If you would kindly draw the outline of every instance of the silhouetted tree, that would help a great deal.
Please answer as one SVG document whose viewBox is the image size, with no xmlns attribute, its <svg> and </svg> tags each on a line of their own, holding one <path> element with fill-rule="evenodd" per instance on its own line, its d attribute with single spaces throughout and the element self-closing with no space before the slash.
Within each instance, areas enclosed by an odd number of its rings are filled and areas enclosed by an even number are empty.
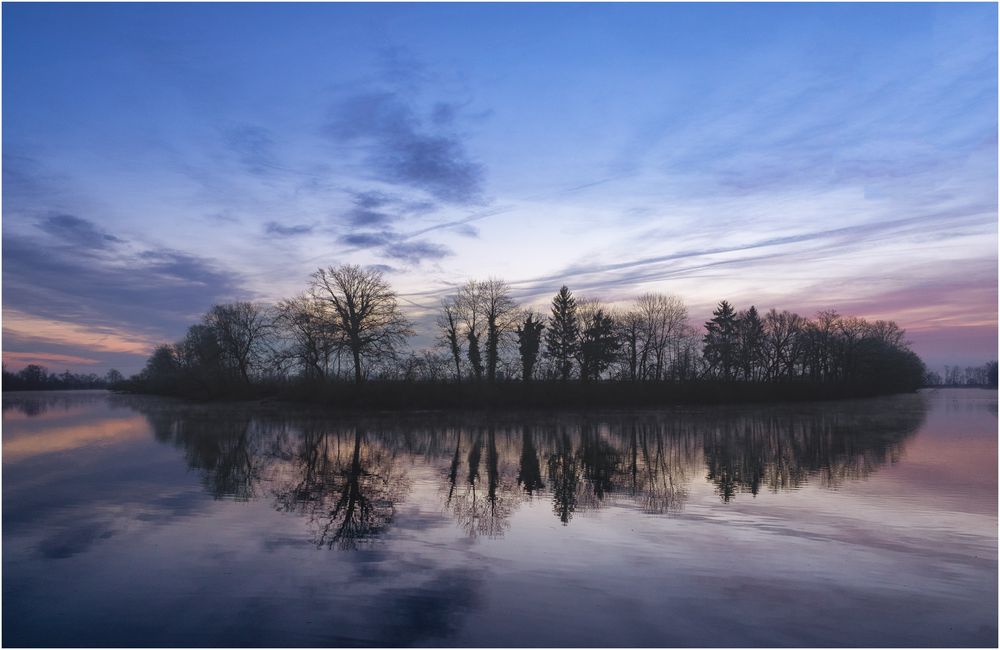
<svg viewBox="0 0 1000 650">
<path fill-rule="evenodd" d="M 806 324 L 806 335 L 804 339 L 806 364 L 808 368 L 809 375 L 813 381 L 829 381 L 837 378 L 838 374 L 835 364 L 837 349 L 836 332 L 840 316 L 835 310 L 826 310 L 818 313 L 815 319 Z"/>
<path fill-rule="evenodd" d="M 765 354 L 764 349 L 765 330 L 755 306 L 751 306 L 748 310 L 740 312 L 737 318 L 737 353 L 739 369 L 742 379 L 746 381 L 758 381 L 761 377 Z"/>
<path fill-rule="evenodd" d="M 687 309 L 682 300 L 676 296 L 654 293 L 640 295 L 636 300 L 634 309 L 639 318 L 639 345 L 638 374 L 643 379 L 661 380 L 665 378 L 671 348 L 675 346 L 684 333 L 684 328 L 687 318 Z"/>
<path fill-rule="evenodd" d="M 629 381 L 636 381 L 639 377 L 639 361 L 641 322 L 641 316 L 634 308 L 621 314 L 615 319 L 618 329 L 618 336 L 621 346 L 622 375 Z"/>
<path fill-rule="evenodd" d="M 709 365 L 711 371 L 720 375 L 727 381 L 732 379 L 736 359 L 737 341 L 737 323 L 736 314 L 733 307 L 724 299 L 713 313 L 713 318 L 704 325 L 707 331 L 704 337 L 704 356 Z"/>
<path fill-rule="evenodd" d="M 545 336 L 546 342 L 546 355 L 554 361 L 560 376 L 563 381 L 568 379 L 572 370 L 573 362 L 579 353 L 579 327 L 577 319 L 577 312 L 576 301 L 569 289 L 564 285 L 553 299 L 551 311 Z"/>
<path fill-rule="evenodd" d="M 773 308 L 765 315 L 763 323 L 764 329 L 763 351 L 767 377 L 772 380 L 791 378 L 795 375 L 795 367 L 802 362 L 806 321 L 797 314 L 786 311 L 779 312 Z"/>
<path fill-rule="evenodd" d="M 436 322 L 439 333 L 439 340 L 448 350 L 451 355 L 455 368 L 455 379 L 461 382 L 461 359 L 462 347 L 460 308 L 455 297 L 450 297 L 442 300 L 441 309 Z"/>
<path fill-rule="evenodd" d="M 486 350 L 487 354 L 486 364 L 487 380 L 491 383 L 495 382 L 500 350 L 506 338 L 515 326 L 517 315 L 517 306 L 511 297 L 509 287 L 505 281 L 495 278 L 491 278 L 479 283 L 478 295 L 481 302 L 483 316 L 486 322 L 487 332 Z"/>
<path fill-rule="evenodd" d="M 531 381 L 534 368 L 537 361 L 540 347 L 542 331 L 544 327 L 543 323 L 535 319 L 534 314 L 529 313 L 523 323 L 515 328 L 518 344 L 518 348 L 522 369 L 522 377 L 525 382 Z"/>
<path fill-rule="evenodd" d="M 222 362 L 222 350 L 218 340 L 217 332 L 211 327 L 204 325 L 192 325 L 188 329 L 184 339 L 175 346 L 175 355 L 180 371 L 180 380 L 178 388 L 185 391 L 193 391 L 201 395 L 211 395 L 218 392 L 226 386 L 227 380 L 225 369 Z"/>
<path fill-rule="evenodd" d="M 273 318 L 263 306 L 249 302 L 237 302 L 229 304 L 216 305 L 205 315 L 205 324 L 214 329 L 223 357 L 234 366 L 245 383 L 251 383 L 251 370 L 261 365 L 268 349 L 267 338 L 273 330 Z"/>
<path fill-rule="evenodd" d="M 328 376 L 330 360 L 338 346 L 338 342 L 333 331 L 327 326 L 320 303 L 307 294 L 278 302 L 275 320 L 277 335 L 285 342 L 275 352 L 273 363 L 275 367 L 283 367 L 289 362 L 298 367 L 309 378 L 324 378 Z"/>
<path fill-rule="evenodd" d="M 481 330 L 484 324 L 480 292 L 481 286 L 477 281 L 469 281 L 463 286 L 454 300 L 454 304 L 465 327 L 465 336 L 468 342 L 467 355 L 474 375 L 477 380 L 482 379 L 484 372 L 481 349 Z"/>
<path fill-rule="evenodd" d="M 615 325 L 610 316 L 606 314 L 602 308 L 598 308 L 589 317 L 584 324 L 579 346 L 580 378 L 584 381 L 599 379 L 601 374 L 605 371 L 616 358 L 620 345 L 617 337 Z"/>
<path fill-rule="evenodd" d="M 364 377 L 362 360 L 369 358 L 378 360 L 394 356 L 398 348 L 412 332 L 410 324 L 398 308 L 396 295 L 384 279 L 380 270 L 364 269 L 355 265 L 343 265 L 337 268 L 319 269 L 312 276 L 311 296 L 325 307 L 324 318 L 328 327 L 342 338 L 353 359 L 355 382 L 360 385 Z"/>
<path fill-rule="evenodd" d="M 46 380 L 48 373 L 45 367 L 35 364 L 29 364 L 21 370 L 19 374 L 22 381 L 29 385 L 42 385 Z"/>
<path fill-rule="evenodd" d="M 873 323 L 864 323 L 864 336 L 893 347 L 903 347 L 905 344 L 904 338 L 906 333 L 893 321 L 878 320 Z"/>
<path fill-rule="evenodd" d="M 179 364 L 175 355 L 174 346 L 168 345 L 160 345 L 154 351 L 152 355 L 148 358 L 140 377 L 153 392 L 172 394 L 176 389 L 179 377 Z"/>
</svg>

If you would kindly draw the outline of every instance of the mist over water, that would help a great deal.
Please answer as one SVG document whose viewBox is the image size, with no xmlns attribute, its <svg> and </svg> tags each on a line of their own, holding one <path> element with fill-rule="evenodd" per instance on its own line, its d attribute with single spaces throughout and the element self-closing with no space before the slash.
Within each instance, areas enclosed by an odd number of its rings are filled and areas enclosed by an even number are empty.
<svg viewBox="0 0 1000 650">
<path fill-rule="evenodd" d="M 977 389 L 944 389 L 886 398 L 820 403 L 609 412 L 344 415 L 287 405 L 197 404 L 100 392 L 5 394 L 3 398 L 3 608 L 6 645 L 279 645 L 633 646 L 712 645 L 995 645 L 997 641 L 997 392 Z"/>
</svg>

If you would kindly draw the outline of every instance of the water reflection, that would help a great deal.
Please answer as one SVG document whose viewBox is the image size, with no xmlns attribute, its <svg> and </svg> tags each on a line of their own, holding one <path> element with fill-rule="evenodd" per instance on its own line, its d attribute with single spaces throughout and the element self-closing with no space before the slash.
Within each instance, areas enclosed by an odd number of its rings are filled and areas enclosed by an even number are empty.
<svg viewBox="0 0 1000 650">
<path fill-rule="evenodd" d="M 4 640 L 15 646 L 136 646 L 150 641 L 169 646 L 329 645 L 535 646 L 920 646 L 996 645 L 996 420 L 989 408 L 997 393 L 942 391 L 876 400 L 764 407 L 579 414 L 439 414 L 356 417 L 278 405 L 197 405 L 152 398 L 93 395 L 32 396 L 29 415 L 15 396 L 4 394 L 4 617 L 13 623 Z"/>
<path fill-rule="evenodd" d="M 470 537 L 498 537 L 509 527 L 508 520 L 520 498 L 516 485 L 512 460 L 512 447 L 505 444 L 503 453 L 499 450 L 496 431 L 493 426 L 464 431 L 460 428 L 455 431 L 455 451 L 449 466 L 447 492 L 444 505 L 446 510 Z M 467 450 L 462 448 L 463 434 L 468 446 Z M 433 430 L 427 430 L 433 436 Z"/>
<path fill-rule="evenodd" d="M 619 414 L 505 415 L 442 415 L 333 418 L 312 410 L 296 414 L 278 410 L 193 406 L 161 401 L 133 400 L 129 404 L 147 417 L 157 439 L 183 449 L 187 464 L 200 473 L 203 486 L 217 498 L 272 499 L 276 510 L 300 514 L 309 520 L 316 545 L 346 549 L 376 538 L 391 526 L 395 510 L 411 490 L 407 467 L 418 461 L 438 468 L 440 506 L 471 537 L 499 537 L 509 528 L 511 515 L 525 499 L 550 499 L 553 516 L 568 526 L 576 514 L 614 503 L 631 505 L 653 515 L 683 510 L 691 483 L 706 476 L 724 503 L 748 495 L 794 489 L 810 481 L 829 488 L 866 477 L 900 458 L 906 441 L 925 421 L 924 401 L 910 395 L 904 408 L 883 409 L 878 401 L 761 409 L 741 408 Z"/>
<path fill-rule="evenodd" d="M 924 410 L 908 412 L 869 413 L 859 412 L 841 413 L 820 411 L 807 418 L 795 413 L 784 413 L 741 418 L 739 422 L 723 420 L 710 428 L 704 439 L 704 452 L 709 478 L 715 485 L 722 500 L 728 502 L 741 492 L 756 495 L 763 486 L 774 492 L 798 487 L 814 476 L 823 486 L 835 487 L 847 480 L 864 479 L 884 464 L 898 461 L 902 450 L 902 441 L 923 424 Z"/>
<path fill-rule="evenodd" d="M 370 440 L 359 426 L 352 430 L 325 433 L 312 429 L 304 431 L 297 441 L 283 436 L 282 441 L 291 441 L 292 448 L 276 446 L 271 463 L 275 476 L 270 485 L 278 510 L 304 514 L 310 520 L 316 546 L 354 548 L 359 541 L 373 538 L 388 527 L 392 521 L 396 504 L 402 500 L 408 490 L 408 481 L 398 466 L 396 452 Z M 280 462 L 283 457 L 291 461 Z"/>
</svg>

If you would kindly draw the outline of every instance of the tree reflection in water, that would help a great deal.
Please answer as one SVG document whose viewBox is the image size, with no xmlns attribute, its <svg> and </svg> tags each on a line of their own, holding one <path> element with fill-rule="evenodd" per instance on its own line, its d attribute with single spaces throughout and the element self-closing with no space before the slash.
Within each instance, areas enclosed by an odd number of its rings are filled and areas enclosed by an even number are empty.
<svg viewBox="0 0 1000 650">
<path fill-rule="evenodd" d="M 557 447 L 548 455 L 548 466 L 549 480 L 552 487 L 553 510 L 563 524 L 567 524 L 576 510 L 577 492 L 579 481 L 578 455 L 574 453 L 571 440 L 564 429 L 558 437 Z"/>
<path fill-rule="evenodd" d="M 276 508 L 308 517 L 316 545 L 346 549 L 376 538 L 390 527 L 398 504 L 407 496 L 412 486 L 405 467 L 419 459 L 437 471 L 441 507 L 471 538 L 503 536 L 520 504 L 538 497 L 551 499 L 553 515 L 567 526 L 575 514 L 613 504 L 634 506 L 654 515 L 683 509 L 691 482 L 707 477 L 723 502 L 766 489 L 776 493 L 812 482 L 828 488 L 866 477 L 901 456 L 904 443 L 923 423 L 926 407 L 919 395 L 895 397 L 892 409 L 879 400 L 758 408 L 742 407 L 615 414 L 508 415 L 504 416 L 404 415 L 364 418 L 308 412 L 293 416 L 279 410 L 188 405 L 134 397 L 127 404 L 146 414 L 158 439 L 183 448 L 187 464 L 200 472 L 204 486 L 217 498 L 255 499 L 270 495 Z"/>
<path fill-rule="evenodd" d="M 501 468 L 495 428 L 488 425 L 485 434 L 481 428 L 476 428 L 472 434 L 472 442 L 467 455 L 466 484 L 456 486 L 460 456 L 459 450 L 461 438 L 460 432 L 449 474 L 450 482 L 446 508 L 470 537 L 496 537 L 502 535 L 509 525 L 508 520 L 518 500 L 518 495 L 507 467 Z M 485 468 L 481 468 L 485 453 Z M 483 486 L 483 472 L 486 480 Z"/>
<path fill-rule="evenodd" d="M 530 498 L 535 492 L 545 488 L 541 473 L 541 467 L 539 461 L 538 452 L 535 446 L 533 433 L 529 427 L 522 425 L 522 441 L 517 480 L 517 484 L 521 487 Z"/>
<path fill-rule="evenodd" d="M 825 410 L 808 418 L 788 412 L 732 418 L 714 418 L 707 428 L 708 433 L 704 437 L 704 454 L 709 480 L 713 482 L 722 500 L 727 503 L 739 493 L 758 494 L 763 486 L 773 492 L 798 488 L 815 476 L 824 487 L 836 487 L 848 480 L 864 479 L 884 465 L 898 461 L 902 451 L 902 441 L 916 430 L 923 421 L 923 410 L 918 411 L 919 417 L 910 413 L 841 413 Z"/>
<path fill-rule="evenodd" d="M 230 498 L 240 501 L 247 501 L 258 496 L 258 489 L 264 478 L 263 474 L 272 457 L 266 447 L 272 440 L 273 429 L 266 423 L 252 418 L 248 413 L 237 410 L 224 409 L 217 411 L 205 408 L 196 410 L 198 417 L 192 417 L 189 411 L 177 411 L 165 405 L 144 412 L 151 424 L 156 438 L 163 442 L 169 442 L 183 450 L 187 464 L 200 472 L 202 484 L 216 498 Z"/>
<path fill-rule="evenodd" d="M 396 453 L 377 443 L 370 442 L 359 426 L 353 432 L 303 433 L 291 466 L 282 468 L 292 471 L 279 471 L 272 486 L 276 507 L 281 511 L 305 513 L 315 531 L 316 546 L 352 548 L 360 541 L 374 539 L 391 524 L 397 503 L 402 500 L 408 489 L 408 481 L 396 462 Z"/>
</svg>

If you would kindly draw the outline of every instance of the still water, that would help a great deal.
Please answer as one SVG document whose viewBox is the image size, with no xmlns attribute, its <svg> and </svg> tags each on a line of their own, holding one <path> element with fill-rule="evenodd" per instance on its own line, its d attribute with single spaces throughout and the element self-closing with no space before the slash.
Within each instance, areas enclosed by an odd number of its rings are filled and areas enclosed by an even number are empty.
<svg viewBox="0 0 1000 650">
<path fill-rule="evenodd" d="M 570 646 L 997 645 L 997 391 L 942 389 L 889 398 L 831 403 L 599 413 L 340 415 L 291 406 L 201 405 L 99 392 L 5 393 L 3 397 L 3 645 L 321 646 L 325 645 Z"/>
</svg>

